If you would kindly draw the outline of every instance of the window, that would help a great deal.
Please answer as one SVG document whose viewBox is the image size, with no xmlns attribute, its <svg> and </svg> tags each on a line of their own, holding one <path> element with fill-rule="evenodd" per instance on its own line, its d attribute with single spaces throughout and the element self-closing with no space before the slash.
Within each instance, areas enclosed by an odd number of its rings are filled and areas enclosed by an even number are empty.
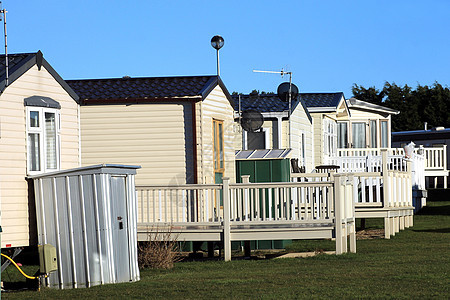
<svg viewBox="0 0 450 300">
<path fill-rule="evenodd" d="M 370 120 L 370 147 L 373 148 L 377 148 L 377 121 L 375 120 Z"/>
<path fill-rule="evenodd" d="M 388 140 L 389 142 L 388 135 L 388 121 L 380 121 L 381 141 L 381 148 L 387 148 L 389 147 Z"/>
<path fill-rule="evenodd" d="M 27 107 L 27 158 L 28 162 L 27 165 L 29 174 L 34 174 L 43 172 L 59 170 L 60 160 L 60 133 L 59 110 L 50 108 L 32 107 Z"/>
<path fill-rule="evenodd" d="M 267 149 L 269 149 L 270 145 L 269 139 L 270 137 L 270 128 L 261 128 L 259 131 L 255 132 L 243 131 L 242 139 L 243 143 L 243 149 L 246 150 Z"/>
<path fill-rule="evenodd" d="M 300 150 L 299 157 L 299 165 L 301 166 L 305 166 L 306 164 L 306 160 L 305 137 L 305 133 L 303 132 L 301 132 L 301 135 L 299 141 L 299 152 Z"/>
<path fill-rule="evenodd" d="M 337 124 L 334 120 L 326 118 L 323 120 L 324 140 L 324 154 L 328 156 L 333 156 L 336 154 L 337 142 Z"/>
<path fill-rule="evenodd" d="M 353 148 L 366 148 L 366 123 L 362 123 L 356 122 L 358 123 L 352 123 L 352 138 Z"/>
<path fill-rule="evenodd" d="M 337 124 L 338 128 L 338 148 L 348 148 L 348 123 L 346 122 L 341 122 Z"/>
<path fill-rule="evenodd" d="M 224 169 L 224 151 L 223 128 L 223 121 L 215 120 L 213 120 L 213 137 L 214 155 L 213 153 L 214 159 L 214 172 L 217 173 L 222 173 L 223 175 Z"/>
</svg>

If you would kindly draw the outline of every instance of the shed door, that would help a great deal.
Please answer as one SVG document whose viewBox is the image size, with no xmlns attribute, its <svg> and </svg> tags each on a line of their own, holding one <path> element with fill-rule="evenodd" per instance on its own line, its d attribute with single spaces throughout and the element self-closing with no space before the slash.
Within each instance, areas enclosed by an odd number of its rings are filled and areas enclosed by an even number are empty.
<svg viewBox="0 0 450 300">
<path fill-rule="evenodd" d="M 128 217 L 127 204 L 126 181 L 126 176 L 111 176 L 110 182 L 111 210 L 112 233 L 114 257 L 115 274 L 118 281 L 123 282 L 130 280 L 130 249 L 128 231 Z"/>
</svg>

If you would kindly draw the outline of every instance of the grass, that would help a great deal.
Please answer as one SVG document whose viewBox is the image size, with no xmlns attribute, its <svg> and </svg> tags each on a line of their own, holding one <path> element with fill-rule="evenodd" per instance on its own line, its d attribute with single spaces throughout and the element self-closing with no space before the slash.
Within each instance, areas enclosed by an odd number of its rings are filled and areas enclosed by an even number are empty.
<svg viewBox="0 0 450 300">
<path fill-rule="evenodd" d="M 215 261 L 177 263 L 173 270 L 141 270 L 141 278 L 140 282 L 100 286 L 87 289 L 27 291 L 1 294 L 3 299 L 54 299 L 69 298 L 126 299 L 171 298 L 177 299 L 236 298 L 262 298 L 267 299 L 290 298 L 400 298 L 405 299 L 430 298 L 447 299 L 450 294 L 450 250 L 450 201 L 429 202 L 422 212 L 414 217 L 414 227 L 404 230 L 389 240 L 379 239 L 357 241 L 357 253 L 338 256 L 319 255 L 313 258 L 265 260 L 238 260 L 229 262 Z M 334 243 L 330 241 L 295 241 L 288 251 L 313 251 L 317 249 L 334 250 Z M 379 221 L 367 222 L 366 226 L 377 228 Z M 7 276 L 2 273 L 2 278 L 7 280 Z M 14 277 L 11 270 L 9 276 Z"/>
</svg>

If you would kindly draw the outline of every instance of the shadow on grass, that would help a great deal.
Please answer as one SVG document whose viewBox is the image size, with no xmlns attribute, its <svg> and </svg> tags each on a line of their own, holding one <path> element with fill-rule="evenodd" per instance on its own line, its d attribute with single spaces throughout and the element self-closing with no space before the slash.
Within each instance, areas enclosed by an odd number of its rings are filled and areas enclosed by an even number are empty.
<svg viewBox="0 0 450 300">
<path fill-rule="evenodd" d="M 418 232 L 425 232 L 442 233 L 450 233 L 450 228 L 439 228 L 441 229 L 436 229 L 420 230 L 414 230 L 414 229 L 411 231 Z"/>
<path fill-rule="evenodd" d="M 444 206 L 427 206 L 425 207 L 416 214 L 418 215 L 450 215 L 450 205 L 446 205 Z"/>
</svg>

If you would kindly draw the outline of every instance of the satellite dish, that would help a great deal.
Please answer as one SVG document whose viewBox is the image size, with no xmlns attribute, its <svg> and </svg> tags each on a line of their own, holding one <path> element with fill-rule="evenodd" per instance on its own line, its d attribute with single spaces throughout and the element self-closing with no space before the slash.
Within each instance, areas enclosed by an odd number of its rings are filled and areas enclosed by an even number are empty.
<svg viewBox="0 0 450 300">
<path fill-rule="evenodd" d="M 295 84 L 291 84 L 289 82 L 283 82 L 278 86 L 277 93 L 277 94 L 281 101 L 288 102 L 289 100 L 289 89 L 290 85 L 291 85 L 291 100 L 295 100 L 297 97 L 299 92 L 298 88 Z"/>
<path fill-rule="evenodd" d="M 264 123 L 264 119 L 261 113 L 255 110 L 248 110 L 243 112 L 242 111 L 240 123 L 243 129 L 250 132 L 254 132 L 260 129 Z"/>
</svg>

